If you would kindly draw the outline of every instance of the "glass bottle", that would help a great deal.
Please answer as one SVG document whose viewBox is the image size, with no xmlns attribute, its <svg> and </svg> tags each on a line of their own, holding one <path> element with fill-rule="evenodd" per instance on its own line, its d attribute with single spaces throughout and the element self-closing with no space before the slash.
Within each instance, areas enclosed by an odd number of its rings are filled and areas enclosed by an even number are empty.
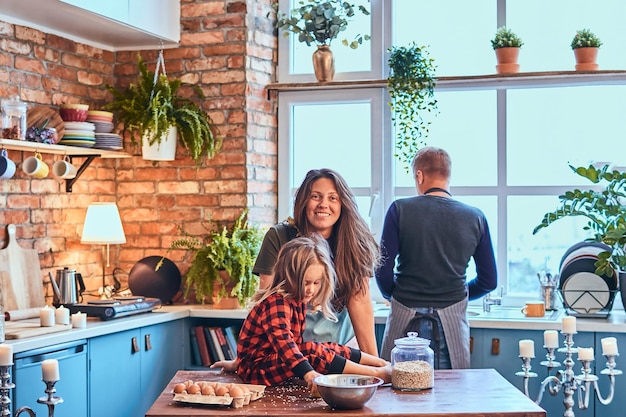
<svg viewBox="0 0 626 417">
<path fill-rule="evenodd" d="M 395 340 L 395 346 L 391 352 L 392 376 L 392 388 L 404 391 L 418 391 L 432 388 L 434 385 L 434 355 L 433 350 L 429 347 L 430 343 L 430 339 L 420 338 L 416 332 L 408 332 L 407 337 L 401 338 Z"/>
<path fill-rule="evenodd" d="M 17 94 L 8 99 L 3 99 L 1 103 L 2 111 L 2 133 L 1 137 L 5 139 L 12 139 L 25 140 L 25 136 L 27 127 L 27 104 L 21 101 Z"/>
</svg>

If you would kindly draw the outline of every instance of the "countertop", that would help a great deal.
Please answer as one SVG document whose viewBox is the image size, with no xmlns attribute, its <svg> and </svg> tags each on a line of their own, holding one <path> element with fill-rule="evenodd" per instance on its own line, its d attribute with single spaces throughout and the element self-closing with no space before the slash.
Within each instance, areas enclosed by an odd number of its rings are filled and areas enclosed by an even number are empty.
<svg viewBox="0 0 626 417">
<path fill-rule="evenodd" d="M 546 412 L 493 369 L 474 369 L 470 370 L 436 370 L 434 388 L 418 392 L 403 392 L 394 390 L 389 386 L 381 386 L 364 408 L 355 410 L 333 410 L 320 398 L 311 398 L 305 386 L 299 385 L 272 387 L 266 389 L 263 397 L 238 409 L 222 406 L 191 406 L 184 404 L 174 403 L 172 393 L 174 384 L 188 380 L 200 380 L 230 382 L 241 382 L 235 374 L 217 374 L 205 371 L 179 371 L 147 412 L 146 417 L 230 416 L 235 415 L 254 417 L 305 415 L 311 417 L 325 417 L 330 414 L 341 417 L 372 416 L 436 416 L 457 417 L 473 415 L 487 417 L 546 417 Z"/>
<path fill-rule="evenodd" d="M 151 312 L 106 321 L 102 321 L 96 318 L 89 318 L 85 329 L 73 329 L 43 336 L 12 340 L 5 342 L 12 345 L 15 353 L 68 342 L 96 337 L 104 335 L 190 317 L 195 318 L 223 318 L 244 319 L 248 313 L 245 309 L 229 310 L 222 310 L 214 309 L 208 305 L 173 305 L 161 307 Z M 472 328 L 543 330 L 549 329 L 560 330 L 562 317 L 566 314 L 564 310 L 558 310 L 553 313 L 548 312 L 546 317 L 538 319 L 524 318 L 518 308 L 498 307 L 492 307 L 492 312 L 483 314 L 482 309 L 469 308 L 469 321 Z M 626 315 L 623 310 L 615 310 L 606 318 L 577 318 L 577 331 L 582 332 L 603 332 L 626 333 Z M 381 306 L 375 306 L 375 312 L 376 324 L 384 324 L 389 310 Z M 38 322 L 37 318 L 28 321 Z"/>
</svg>

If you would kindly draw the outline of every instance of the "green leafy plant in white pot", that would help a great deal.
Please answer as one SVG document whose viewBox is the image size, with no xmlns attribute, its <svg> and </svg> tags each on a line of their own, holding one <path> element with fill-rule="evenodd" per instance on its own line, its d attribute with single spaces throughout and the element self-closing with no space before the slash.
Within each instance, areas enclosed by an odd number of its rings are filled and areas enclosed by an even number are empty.
<svg viewBox="0 0 626 417">
<path fill-rule="evenodd" d="M 287 36 L 291 33 L 297 36 L 297 40 L 310 46 L 314 44 L 318 46 L 313 55 L 313 62 L 315 75 L 318 81 L 323 82 L 332 81 L 334 74 L 334 58 L 330 46 L 332 41 L 340 36 L 347 28 L 351 19 L 355 16 L 357 11 L 365 15 L 369 15 L 369 11 L 362 5 L 357 5 L 344 0 L 300 0 L 297 7 L 291 9 L 289 13 L 283 13 L 278 10 L 278 2 L 273 5 L 277 15 L 275 26 Z M 351 48 L 355 49 L 365 41 L 370 39 L 369 34 L 357 34 L 353 40 L 343 39 L 342 44 Z"/>
</svg>

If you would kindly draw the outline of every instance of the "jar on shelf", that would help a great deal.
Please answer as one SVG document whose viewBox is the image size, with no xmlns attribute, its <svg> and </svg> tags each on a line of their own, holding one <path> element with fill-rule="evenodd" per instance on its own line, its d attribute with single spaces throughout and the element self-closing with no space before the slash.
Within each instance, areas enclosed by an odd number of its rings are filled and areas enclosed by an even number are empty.
<svg viewBox="0 0 626 417">
<path fill-rule="evenodd" d="M 433 350 L 429 347 L 430 343 L 430 339 L 420 338 L 416 332 L 408 332 L 407 337 L 401 338 L 395 340 L 395 346 L 391 352 L 392 376 L 392 388 L 404 391 L 418 391 L 432 388 L 434 385 L 434 355 Z"/>
<path fill-rule="evenodd" d="M 12 139 L 25 140 L 25 136 L 27 127 L 27 104 L 21 101 L 17 94 L 8 99 L 3 99 L 1 103 L 2 115 L 2 133 L 1 137 L 5 139 Z"/>
</svg>

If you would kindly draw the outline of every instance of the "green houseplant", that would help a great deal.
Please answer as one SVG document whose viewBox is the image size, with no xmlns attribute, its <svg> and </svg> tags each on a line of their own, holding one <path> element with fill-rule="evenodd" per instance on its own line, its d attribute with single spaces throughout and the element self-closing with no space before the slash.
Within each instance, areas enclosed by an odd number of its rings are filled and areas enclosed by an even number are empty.
<svg viewBox="0 0 626 417">
<path fill-rule="evenodd" d="M 626 272 L 626 257 L 625 253 L 626 237 L 626 172 L 615 170 L 609 170 L 608 164 L 601 168 L 595 168 L 592 164 L 588 167 L 574 167 L 570 165 L 571 169 L 577 174 L 585 178 L 594 184 L 604 183 L 604 189 L 600 191 L 591 189 L 587 190 L 574 189 L 559 196 L 560 204 L 556 210 L 546 213 L 542 221 L 534 230 L 533 235 L 558 220 L 570 216 L 582 216 L 589 220 L 583 229 L 591 232 L 593 236 L 589 241 L 602 242 L 609 246 L 612 250 L 599 253 L 599 259 L 595 264 L 597 274 L 610 274 L 611 270 Z"/>
<path fill-rule="evenodd" d="M 244 210 L 231 227 L 224 226 L 220 228 L 212 222 L 203 223 L 206 233 L 201 236 L 195 236 L 187 233 L 184 229 L 180 229 L 184 237 L 176 240 L 171 245 L 171 249 L 186 249 L 192 257 L 191 265 L 185 276 L 185 299 L 189 296 L 190 291 L 194 290 L 197 301 L 202 303 L 217 293 L 217 300 L 228 296 L 237 298 L 240 306 L 244 306 L 246 302 L 258 290 L 259 278 L 251 272 L 264 235 L 257 226 L 249 224 L 247 217 L 247 210 Z"/>
<path fill-rule="evenodd" d="M 520 48 L 523 44 L 521 38 L 505 26 L 502 26 L 497 29 L 494 39 L 491 40 L 491 44 L 494 50 L 501 48 L 505 48 L 509 47 Z"/>
<path fill-rule="evenodd" d="M 497 29 L 494 39 L 491 40 L 491 44 L 495 52 L 497 60 L 496 69 L 497 73 L 515 73 L 519 72 L 520 65 L 518 64 L 519 52 L 523 43 L 520 37 L 513 32 L 508 27 L 503 26 Z"/>
<path fill-rule="evenodd" d="M 391 99 L 389 103 L 392 113 L 392 119 L 396 132 L 396 157 L 404 163 L 407 170 L 416 151 L 422 146 L 426 145 L 425 140 L 428 135 L 430 122 L 424 118 L 425 113 L 435 112 L 437 108 L 437 102 L 434 97 L 435 79 L 435 71 L 436 67 L 425 46 L 420 47 L 413 43 L 406 47 L 393 47 L 389 49 L 390 55 L 388 62 L 389 67 L 388 90 Z"/>
<path fill-rule="evenodd" d="M 599 38 L 592 32 L 588 29 L 582 29 L 577 31 L 571 42 L 571 48 L 574 49 L 589 47 L 599 48 L 602 44 Z"/>
<path fill-rule="evenodd" d="M 599 68 L 598 64 L 596 63 L 597 59 L 598 51 L 602 43 L 598 37 L 588 29 L 581 29 L 583 30 L 578 30 L 572 40 L 570 45 L 574 52 L 576 60 L 576 64 L 575 69 L 578 71 L 593 71 Z"/>
<path fill-rule="evenodd" d="M 131 141 L 135 146 L 144 136 L 150 145 L 160 142 L 162 137 L 172 126 L 177 128 L 180 142 L 197 164 L 201 164 L 205 157 L 211 158 L 221 149 L 222 140 L 211 117 L 193 101 L 179 95 L 178 91 L 182 84 L 181 80 L 169 80 L 165 74 L 161 73 L 156 77 L 154 73 L 148 70 L 147 66 L 142 57 L 138 56 L 139 77 L 136 83 L 131 83 L 126 89 L 117 89 L 111 86 L 107 86 L 113 97 L 111 101 L 102 107 L 113 112 L 118 122 L 123 124 L 123 129 L 131 134 Z M 195 89 L 196 94 L 202 99 L 202 93 L 199 89 Z"/>
</svg>

